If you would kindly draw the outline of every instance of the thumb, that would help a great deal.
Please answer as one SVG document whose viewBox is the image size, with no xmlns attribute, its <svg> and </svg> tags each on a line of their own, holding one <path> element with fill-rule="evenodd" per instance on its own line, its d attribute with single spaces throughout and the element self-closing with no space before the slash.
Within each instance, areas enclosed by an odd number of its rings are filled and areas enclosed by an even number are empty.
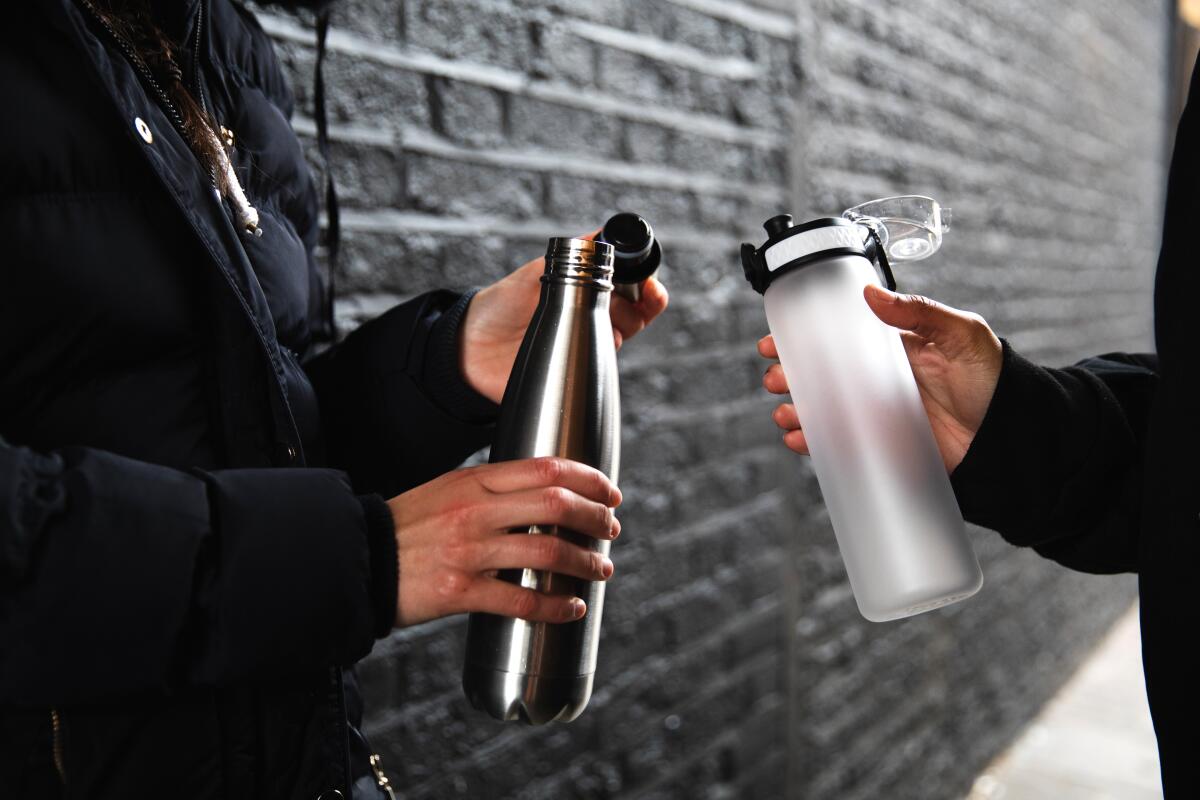
<svg viewBox="0 0 1200 800">
<path fill-rule="evenodd" d="M 895 293 L 874 284 L 868 284 L 864 290 L 864 297 L 868 305 L 878 318 L 889 326 L 912 332 L 921 337 L 936 342 L 943 341 L 951 337 L 957 332 L 961 317 L 952 309 L 924 296 Z"/>
</svg>

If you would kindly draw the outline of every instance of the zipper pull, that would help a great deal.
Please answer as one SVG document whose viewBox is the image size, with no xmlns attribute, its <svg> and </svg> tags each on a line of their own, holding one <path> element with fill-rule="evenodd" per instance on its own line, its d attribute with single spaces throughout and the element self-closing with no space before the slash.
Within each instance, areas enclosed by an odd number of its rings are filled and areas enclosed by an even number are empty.
<svg viewBox="0 0 1200 800">
<path fill-rule="evenodd" d="M 388 778 L 383 771 L 381 764 L 381 757 L 377 754 L 371 754 L 369 758 L 369 763 L 373 772 L 379 788 L 383 792 L 388 796 L 389 800 L 395 800 L 395 795 Z"/>
<path fill-rule="evenodd" d="M 52 733 L 53 740 L 52 747 L 53 761 L 61 783 L 66 786 L 66 780 L 61 713 L 56 709 L 51 709 L 50 713 L 51 717 Z"/>
</svg>

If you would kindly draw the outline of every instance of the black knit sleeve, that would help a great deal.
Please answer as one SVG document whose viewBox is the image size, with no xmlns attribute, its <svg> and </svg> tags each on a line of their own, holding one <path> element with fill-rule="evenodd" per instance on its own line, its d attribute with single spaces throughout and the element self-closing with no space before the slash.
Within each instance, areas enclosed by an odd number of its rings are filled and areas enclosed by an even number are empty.
<svg viewBox="0 0 1200 800">
<path fill-rule="evenodd" d="M 1098 573 L 1136 571 L 1146 433 L 1150 405 L 1157 380 L 1155 357 L 1112 353 L 1063 369 L 1051 369 L 1032 364 L 1004 342 L 1003 364 L 997 388 L 982 425 L 962 463 L 950 477 L 963 514 L 970 521 L 995 530 L 1014 545 L 1027 546 L 1073 569 Z"/>
</svg>

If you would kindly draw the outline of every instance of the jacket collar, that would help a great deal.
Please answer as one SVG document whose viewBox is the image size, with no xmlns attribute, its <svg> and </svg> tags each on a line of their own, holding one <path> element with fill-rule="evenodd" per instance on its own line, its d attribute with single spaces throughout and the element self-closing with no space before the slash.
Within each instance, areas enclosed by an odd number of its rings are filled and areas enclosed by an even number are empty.
<svg viewBox="0 0 1200 800">
<path fill-rule="evenodd" d="M 182 43 L 188 41 L 191 37 L 200 7 L 201 0 L 149 0 L 154 18 L 164 32 L 176 42 Z"/>
<path fill-rule="evenodd" d="M 268 303 L 231 219 L 211 186 L 210 180 L 163 110 L 147 93 L 133 67 L 124 59 L 113 55 L 108 45 L 94 34 L 88 14 L 71 0 L 44 4 L 51 16 L 51 23 L 67 32 L 79 47 L 84 61 L 90 65 L 92 76 L 112 101 L 128 137 L 179 209 L 214 268 L 218 270 L 254 331 L 263 357 L 272 371 L 275 400 L 272 404 L 277 434 L 288 439 L 302 454 L 302 446 L 287 400 L 283 364 Z M 151 131 L 153 142 L 143 141 L 135 121 L 140 121 Z"/>
</svg>

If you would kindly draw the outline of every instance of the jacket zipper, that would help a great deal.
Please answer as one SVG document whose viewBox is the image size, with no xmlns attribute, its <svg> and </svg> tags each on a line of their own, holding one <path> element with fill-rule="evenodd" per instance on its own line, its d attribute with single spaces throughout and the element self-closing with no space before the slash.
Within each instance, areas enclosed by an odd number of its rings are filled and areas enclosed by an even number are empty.
<svg viewBox="0 0 1200 800">
<path fill-rule="evenodd" d="M 52 749 L 54 765 L 62 784 L 66 785 L 66 778 L 62 729 L 62 717 L 60 713 L 57 709 L 52 709 L 50 713 L 51 717 L 52 732 L 53 738 Z"/>
<path fill-rule="evenodd" d="M 195 33 L 193 53 L 193 73 L 196 97 L 204 113 L 209 114 L 203 86 L 202 75 L 201 57 L 202 35 L 204 23 L 204 2 L 201 0 L 197 9 L 195 23 Z"/>
<path fill-rule="evenodd" d="M 183 139 L 187 141 L 187 128 L 180 113 L 156 79 L 146 63 L 124 36 L 117 32 L 93 3 L 92 0 L 79 0 L 80 4 L 85 8 L 96 22 L 103 28 L 110 38 L 118 47 L 143 80 L 153 91 L 160 105 L 164 110 Z"/>
<path fill-rule="evenodd" d="M 188 139 L 187 127 L 179 111 L 157 80 L 144 60 L 129 41 L 122 34 L 118 33 L 99 11 L 91 0 L 77 0 L 80 4 L 105 31 L 142 79 L 153 91 L 159 103 L 184 141 Z M 196 25 L 195 81 L 199 94 L 198 99 L 204 112 L 207 113 L 207 106 L 202 88 L 199 62 L 202 28 L 204 21 L 204 4 L 202 0 L 197 10 Z M 217 182 L 215 172 L 210 170 L 210 177 L 215 188 Z"/>
</svg>

